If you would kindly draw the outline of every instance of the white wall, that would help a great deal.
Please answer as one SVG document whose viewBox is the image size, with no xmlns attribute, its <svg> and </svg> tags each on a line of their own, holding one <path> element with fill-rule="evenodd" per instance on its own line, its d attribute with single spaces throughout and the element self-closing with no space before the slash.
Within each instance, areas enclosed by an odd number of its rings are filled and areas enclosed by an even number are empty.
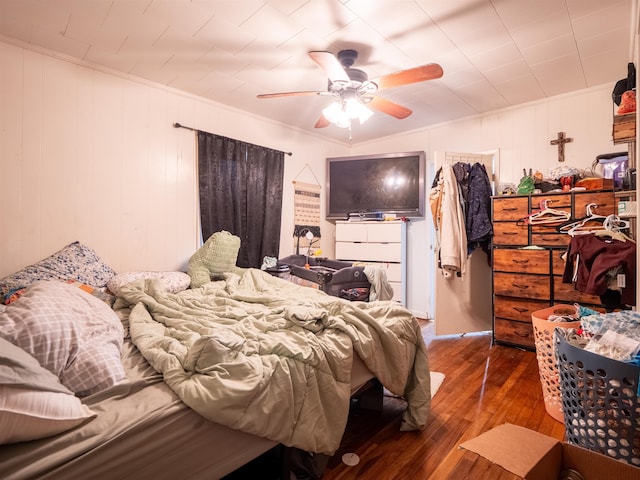
<svg viewBox="0 0 640 480">
<path fill-rule="evenodd" d="M 173 122 L 293 153 L 292 157 L 286 156 L 280 256 L 293 253 L 293 180 L 325 182 L 325 157 L 417 150 L 425 150 L 430 162 L 435 151 L 461 151 L 478 152 L 500 149 L 500 180 L 517 182 L 524 167 L 547 171 L 556 165 L 556 148 L 548 144 L 562 130 L 575 140 L 566 147 L 566 165 L 588 168 L 597 154 L 625 149 L 611 144 L 612 105 L 610 95 L 613 84 L 387 138 L 349 148 L 224 106 L 149 83 L 82 66 L 71 61 L 0 43 L 0 253 L 0 278 L 55 251 L 71 241 L 80 240 L 93 248 L 118 271 L 142 269 L 182 269 L 198 245 L 195 140 L 193 132 L 172 127 Z M 426 292 L 432 282 L 427 266 L 431 258 L 430 217 L 410 222 L 408 227 L 409 255 L 408 307 L 420 316 L 429 313 Z M 321 248 L 329 258 L 334 255 L 334 224 L 323 222 Z"/>
<path fill-rule="evenodd" d="M 101 257 L 118 271 L 181 269 L 198 246 L 195 133 L 171 127 L 176 122 L 210 132 L 294 153 L 285 157 L 285 198 L 282 217 L 281 256 L 293 253 L 293 199 L 292 180 L 313 181 L 313 175 L 323 182 L 325 157 L 345 154 L 346 147 L 201 99 L 162 87 L 85 67 L 67 60 L 0 43 L 0 187 L 0 277 L 37 261 L 73 241 L 79 240 L 95 249 Z M 332 235 L 327 235 L 320 245 L 325 251 L 332 251 Z M 332 226 L 328 223 L 322 228 L 330 233 Z"/>
<path fill-rule="evenodd" d="M 405 134 L 386 138 L 353 147 L 349 154 L 357 155 L 415 150 L 425 150 L 428 163 L 434 161 L 434 153 L 447 151 L 476 153 L 499 150 L 500 160 L 497 173 L 498 181 L 518 183 L 524 168 L 538 170 L 545 174 L 560 164 L 557 160 L 557 148 L 549 143 L 561 131 L 574 140 L 565 146 L 565 165 L 589 170 L 597 154 L 627 150 L 626 145 L 614 145 L 611 138 L 612 130 L 613 103 L 611 99 L 613 84 L 585 90 L 457 121 L 442 124 Z M 409 257 L 408 280 L 408 306 L 416 315 L 432 317 L 434 313 L 429 303 L 430 293 L 433 289 L 433 280 L 427 267 L 429 258 L 433 256 L 433 244 L 431 219 L 428 208 L 425 220 L 412 220 L 408 227 Z M 427 198 L 433 178 L 433 174 L 427 181 Z"/>
</svg>

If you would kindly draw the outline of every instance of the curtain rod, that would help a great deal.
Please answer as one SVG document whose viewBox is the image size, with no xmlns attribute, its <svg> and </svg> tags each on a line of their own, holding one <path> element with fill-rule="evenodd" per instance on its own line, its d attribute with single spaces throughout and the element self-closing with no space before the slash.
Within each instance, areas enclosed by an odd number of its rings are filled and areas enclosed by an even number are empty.
<svg viewBox="0 0 640 480">
<path fill-rule="evenodd" d="M 173 124 L 174 129 L 175 128 L 183 128 L 192 131 L 197 132 L 201 131 L 200 130 L 190 127 L 182 125 L 179 123 L 177 122 Z M 292 156 L 292 152 L 281 152 L 289 156 Z"/>
</svg>

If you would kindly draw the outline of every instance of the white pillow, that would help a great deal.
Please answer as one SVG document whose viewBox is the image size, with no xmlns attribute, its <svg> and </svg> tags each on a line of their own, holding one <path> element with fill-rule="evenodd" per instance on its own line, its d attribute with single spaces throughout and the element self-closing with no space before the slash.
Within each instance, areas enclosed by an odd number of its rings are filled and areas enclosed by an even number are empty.
<svg viewBox="0 0 640 480">
<path fill-rule="evenodd" d="M 0 437 L 0 444 L 12 443 L 33 440 L 58 434 L 70 429 L 95 416 L 93 412 L 71 393 L 63 393 L 39 391 L 5 386 L 0 386 Z"/>
<path fill-rule="evenodd" d="M 0 337 L 0 426 L 0 444 L 33 440 L 61 433 L 80 424 L 96 415 L 58 381 L 55 375 L 45 369 L 28 353 Z"/>
<path fill-rule="evenodd" d="M 0 336 L 29 353 L 45 368 L 57 376 L 61 383 L 78 396 L 83 396 L 96 393 L 127 379 L 121 361 L 124 330 L 121 322 L 115 312 L 104 302 L 74 286 L 59 281 L 43 281 L 30 286 L 20 298 L 0 311 Z"/>
<path fill-rule="evenodd" d="M 155 278 L 160 279 L 169 293 L 177 293 L 187 289 L 189 287 L 191 279 L 187 273 L 176 271 L 133 271 L 115 275 L 108 281 L 107 286 L 110 291 L 116 296 L 120 294 L 121 287 L 135 280 Z"/>
</svg>

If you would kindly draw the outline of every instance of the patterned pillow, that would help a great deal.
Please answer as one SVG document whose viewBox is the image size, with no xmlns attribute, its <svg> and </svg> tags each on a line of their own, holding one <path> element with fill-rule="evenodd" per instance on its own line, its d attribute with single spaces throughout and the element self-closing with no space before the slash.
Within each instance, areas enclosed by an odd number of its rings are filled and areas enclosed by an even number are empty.
<svg viewBox="0 0 640 480">
<path fill-rule="evenodd" d="M 0 309 L 0 336 L 29 353 L 45 368 L 57 376 L 61 383 L 78 396 L 90 395 L 127 379 L 121 361 L 124 330 L 116 313 L 104 302 L 67 283 L 56 281 L 43 281 L 30 286 L 19 300 Z"/>
<path fill-rule="evenodd" d="M 68 280 L 65 282 L 71 284 L 98 298 L 106 303 L 111 307 L 115 300 L 114 296 L 103 288 L 99 289 L 83 283 L 73 280 Z M 12 290 L 5 298 L 5 304 L 8 305 L 11 303 L 16 301 L 27 291 L 28 287 L 24 287 L 17 290 Z"/>
<path fill-rule="evenodd" d="M 56 376 L 44 368 L 28 353 L 0 337 L 0 426 L 0 445 L 17 442 L 34 440 L 61 433 L 82 423 L 96 415 L 90 409 L 81 403 L 80 399 L 60 383 Z"/>
<path fill-rule="evenodd" d="M 176 271 L 158 272 L 148 271 L 137 271 L 118 274 L 111 278 L 107 284 L 108 289 L 116 296 L 120 294 L 121 287 L 135 280 L 154 278 L 160 279 L 169 293 L 176 293 L 188 289 L 191 279 L 187 273 Z"/>
<path fill-rule="evenodd" d="M 0 302 L 5 303 L 6 299 L 11 297 L 15 292 L 40 280 L 76 280 L 94 287 L 104 287 L 115 272 L 111 267 L 104 263 L 92 249 L 76 241 L 68 245 L 59 251 L 42 260 L 0 280 Z"/>
</svg>

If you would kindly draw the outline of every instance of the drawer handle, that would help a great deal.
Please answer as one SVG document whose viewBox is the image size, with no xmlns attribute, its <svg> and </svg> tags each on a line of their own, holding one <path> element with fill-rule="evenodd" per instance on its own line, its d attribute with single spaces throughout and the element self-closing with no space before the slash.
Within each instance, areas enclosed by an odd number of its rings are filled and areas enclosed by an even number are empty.
<svg viewBox="0 0 640 480">
<path fill-rule="evenodd" d="M 527 285 L 519 285 L 515 283 L 514 282 L 514 287 L 516 287 L 522 289 L 527 289 L 530 287 Z"/>
<path fill-rule="evenodd" d="M 529 263 L 529 260 L 527 259 L 522 260 L 514 259 L 511 261 L 514 263 L 520 264 L 524 264 Z"/>
<path fill-rule="evenodd" d="M 516 207 L 504 207 L 503 206 L 502 211 L 515 211 L 519 209 Z"/>
<path fill-rule="evenodd" d="M 541 239 L 542 240 L 549 242 L 558 242 L 559 240 L 559 238 L 557 237 L 546 237 L 542 236 Z"/>
<path fill-rule="evenodd" d="M 525 313 L 529 311 L 527 308 L 517 307 L 513 307 L 513 309 L 520 313 Z"/>
<path fill-rule="evenodd" d="M 504 232 L 505 237 L 506 236 L 511 235 L 509 236 L 519 235 L 519 233 L 517 232 Z"/>
</svg>

